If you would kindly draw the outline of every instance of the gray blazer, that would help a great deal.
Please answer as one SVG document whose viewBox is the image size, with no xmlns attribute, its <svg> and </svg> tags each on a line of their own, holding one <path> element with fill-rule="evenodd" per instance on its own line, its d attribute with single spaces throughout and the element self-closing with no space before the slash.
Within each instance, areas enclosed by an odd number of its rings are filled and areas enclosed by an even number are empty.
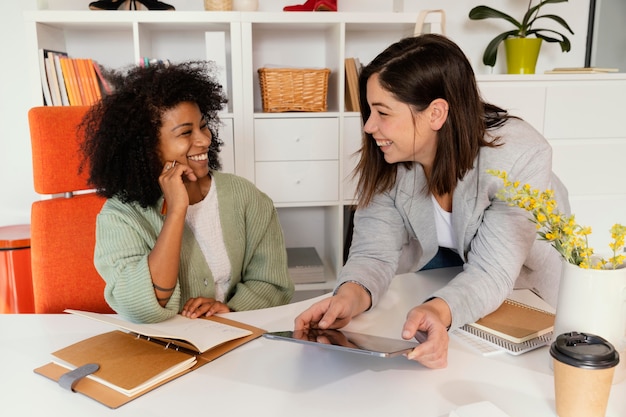
<svg viewBox="0 0 626 417">
<path fill-rule="evenodd" d="M 537 239 L 535 224 L 529 221 L 529 213 L 517 207 L 511 207 L 495 198 L 495 194 L 503 185 L 502 180 L 487 173 L 487 169 L 505 170 L 511 179 L 541 190 L 555 189 L 559 212 L 569 215 L 570 211 L 566 188 L 552 172 L 552 149 L 543 136 L 524 121 L 511 119 L 502 126 L 487 133 L 491 136 L 500 138 L 501 147 L 482 147 L 473 167 L 458 184 L 453 194 L 452 224 L 457 240 L 455 248 L 464 262 L 463 270 L 444 287 L 431 296 L 443 298 L 452 310 L 452 329 L 474 321 L 497 308 L 515 287 L 532 288 L 550 304 L 556 305 L 562 258 L 547 242 Z M 415 164 L 410 171 L 399 165 L 396 184 L 390 191 L 377 195 L 368 207 L 355 212 L 353 239 L 349 259 L 341 272 L 338 285 L 346 281 L 356 281 L 368 288 L 372 296 L 372 306 L 376 305 L 396 274 L 419 270 L 437 253 L 438 245 L 433 203 L 429 194 L 424 192 L 426 181 L 421 165 Z M 415 299 L 416 305 L 424 301 Z"/>
</svg>

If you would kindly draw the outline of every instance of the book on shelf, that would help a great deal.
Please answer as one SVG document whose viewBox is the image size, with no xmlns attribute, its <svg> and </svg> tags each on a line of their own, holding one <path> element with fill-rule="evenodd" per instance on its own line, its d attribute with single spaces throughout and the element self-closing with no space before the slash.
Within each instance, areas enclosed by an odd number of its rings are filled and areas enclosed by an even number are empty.
<svg viewBox="0 0 626 417">
<path fill-rule="evenodd" d="M 514 343 L 522 343 L 540 337 L 553 331 L 555 318 L 555 314 L 519 301 L 510 299 L 506 299 L 498 309 L 473 323 L 467 325 L 470 326 Z"/>
<path fill-rule="evenodd" d="M 614 73 L 620 71 L 616 68 L 612 68 L 590 67 L 565 67 L 561 68 L 555 68 L 551 70 L 546 70 L 544 74 L 593 74 L 610 73 Z"/>
<path fill-rule="evenodd" d="M 59 382 L 62 386 L 69 385 L 73 391 L 79 392 L 111 408 L 116 408 L 144 394 L 165 383 L 194 370 L 241 345 L 262 335 L 265 330 L 232 320 L 217 316 L 189 319 L 179 315 L 160 323 L 142 324 L 131 323 L 116 316 L 75 310 L 66 310 L 66 312 L 112 325 L 118 329 L 85 339 L 53 352 L 51 362 L 34 370 L 39 374 Z M 71 372 L 79 372 L 93 364 L 97 365 L 96 371 L 68 385 L 67 379 Z"/>
<path fill-rule="evenodd" d="M 40 49 L 40 71 L 45 105 L 61 106 L 66 105 L 91 105 L 101 99 L 103 85 L 107 88 L 107 93 L 112 92 L 109 83 L 104 79 L 98 66 L 91 58 L 72 58 L 65 52 Z"/>
<path fill-rule="evenodd" d="M 86 63 L 84 59 L 78 58 L 73 60 L 78 76 L 82 94 L 82 98 L 83 104 L 87 105 L 91 105 L 95 99 L 95 95 L 92 89 L 90 84 L 89 75 L 86 68 Z"/>
<path fill-rule="evenodd" d="M 69 105 L 82 105 L 82 101 L 80 91 L 78 84 L 78 80 L 77 75 L 75 72 L 73 63 L 71 58 L 67 57 L 60 57 L 60 63 L 67 91 L 69 101 Z"/>
<path fill-rule="evenodd" d="M 80 101 L 81 105 L 87 105 L 90 103 L 91 99 L 88 94 L 87 86 L 86 83 L 87 81 L 84 75 L 81 63 L 78 59 L 70 58 L 71 65 L 73 66 L 74 73 L 76 78 L 76 82 L 78 87 L 78 92 L 80 96 Z"/>
<path fill-rule="evenodd" d="M 358 80 L 360 69 L 360 64 L 357 58 L 346 58 L 345 61 L 346 95 L 345 99 L 346 103 L 346 111 L 360 111 L 359 92 Z"/>
<path fill-rule="evenodd" d="M 85 59 L 85 69 L 88 75 L 89 83 L 94 96 L 94 103 L 98 101 L 102 98 L 102 95 L 98 76 L 95 70 L 95 65 L 92 59 Z"/>
<path fill-rule="evenodd" d="M 360 111 L 359 93 L 358 86 L 358 79 L 360 68 L 357 58 L 350 57 L 345 59 L 346 97 L 346 111 Z"/>
<path fill-rule="evenodd" d="M 100 66 L 96 61 L 92 60 L 94 70 L 97 76 L 98 85 L 99 85 L 101 93 L 110 94 L 114 91 L 111 85 L 104 75 L 103 70 Z"/>
<path fill-rule="evenodd" d="M 52 102 L 51 92 L 46 71 L 45 58 L 46 53 L 44 49 L 39 49 L 39 61 L 40 77 L 45 105 L 53 105 Z"/>
<path fill-rule="evenodd" d="M 69 104 L 69 100 L 66 87 L 65 82 L 60 62 L 60 57 L 67 57 L 67 53 L 55 51 L 53 52 L 49 52 L 48 55 L 52 58 L 54 62 L 56 75 L 60 92 L 62 105 L 67 107 Z"/>
<path fill-rule="evenodd" d="M 57 77 L 55 65 L 53 56 L 49 54 L 47 55 L 44 60 L 48 83 L 49 84 L 52 102 L 52 105 L 57 106 L 63 105 L 62 103 L 61 92 L 59 82 Z"/>
<path fill-rule="evenodd" d="M 91 105 L 100 100 L 101 96 L 98 79 L 91 59 L 86 59 L 83 58 L 74 60 L 77 64 L 79 71 L 81 83 L 85 92 L 85 104 Z"/>
<path fill-rule="evenodd" d="M 287 248 L 288 272 L 293 282 L 297 284 L 325 282 L 324 264 L 314 247 L 300 247 L 296 248 Z"/>
<path fill-rule="evenodd" d="M 43 48 L 39 50 L 40 69 L 42 86 L 44 91 L 44 99 L 45 105 L 63 106 L 69 103 L 65 84 L 65 80 L 62 74 L 62 70 L 60 66 L 59 57 L 67 57 L 67 53 Z"/>
</svg>

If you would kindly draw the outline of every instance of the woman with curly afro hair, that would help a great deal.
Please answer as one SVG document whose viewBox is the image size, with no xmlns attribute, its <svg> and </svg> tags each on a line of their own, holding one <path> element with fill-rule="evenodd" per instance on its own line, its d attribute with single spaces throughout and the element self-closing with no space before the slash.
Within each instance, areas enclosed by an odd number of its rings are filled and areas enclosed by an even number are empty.
<svg viewBox="0 0 626 417">
<path fill-rule="evenodd" d="M 128 320 L 147 323 L 163 321 L 179 313 L 190 318 L 232 311 L 258 309 L 284 304 L 290 301 L 294 287 L 288 276 L 284 238 L 272 200 L 244 178 L 220 172 L 218 129 L 220 125 L 218 113 L 226 102 L 222 87 L 213 79 L 211 63 L 198 61 L 175 64 L 161 64 L 108 72 L 113 92 L 91 108 L 80 125 L 85 134 L 83 167 L 88 167 L 89 183 L 107 200 L 97 218 L 94 262 L 97 270 L 106 282 L 105 297 L 113 309 Z"/>
</svg>

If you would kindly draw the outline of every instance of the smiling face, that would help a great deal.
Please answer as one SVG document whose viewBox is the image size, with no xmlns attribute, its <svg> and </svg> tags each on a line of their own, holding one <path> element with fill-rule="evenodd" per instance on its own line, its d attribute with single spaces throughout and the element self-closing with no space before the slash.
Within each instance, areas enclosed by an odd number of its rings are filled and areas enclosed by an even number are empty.
<svg viewBox="0 0 626 417">
<path fill-rule="evenodd" d="M 184 102 L 162 113 L 162 125 L 159 131 L 159 143 L 158 147 L 163 165 L 175 161 L 180 164 L 188 165 L 194 172 L 197 178 L 201 178 L 207 176 L 209 172 L 208 148 L 211 143 L 212 137 L 210 130 L 197 105 L 191 102 Z"/>
<path fill-rule="evenodd" d="M 374 74 L 367 80 L 367 99 L 371 113 L 364 126 L 364 131 L 372 135 L 383 154 L 386 162 L 391 163 L 415 161 L 420 163 L 426 167 L 432 166 L 436 151 L 438 125 L 432 123 L 435 106 L 435 101 L 423 111 L 415 112 L 409 104 L 399 101 L 379 84 L 378 74 Z"/>
</svg>

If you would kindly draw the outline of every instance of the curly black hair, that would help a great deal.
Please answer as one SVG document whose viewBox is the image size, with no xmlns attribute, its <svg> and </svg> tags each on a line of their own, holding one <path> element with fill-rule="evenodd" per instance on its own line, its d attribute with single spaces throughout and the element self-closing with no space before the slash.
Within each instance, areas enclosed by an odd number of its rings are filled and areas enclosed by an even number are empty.
<svg viewBox="0 0 626 417">
<path fill-rule="evenodd" d="M 98 194 L 107 198 L 116 197 L 127 203 L 136 202 L 143 207 L 155 205 L 163 193 L 157 180 L 163 168 L 158 152 L 159 132 L 163 113 L 183 102 L 192 102 L 197 104 L 213 136 L 209 150 L 210 169 L 218 170 L 222 167 L 218 156 L 222 142 L 218 136 L 218 129 L 221 123 L 218 114 L 227 101 L 222 86 L 214 79 L 214 64 L 208 61 L 188 61 L 174 64 L 160 63 L 146 67 L 134 66 L 119 70 L 106 70 L 106 79 L 112 84 L 113 92 L 105 96 L 88 111 L 80 126 L 85 139 L 80 145 L 83 156 L 81 171 L 88 167 L 88 181 Z"/>
</svg>

